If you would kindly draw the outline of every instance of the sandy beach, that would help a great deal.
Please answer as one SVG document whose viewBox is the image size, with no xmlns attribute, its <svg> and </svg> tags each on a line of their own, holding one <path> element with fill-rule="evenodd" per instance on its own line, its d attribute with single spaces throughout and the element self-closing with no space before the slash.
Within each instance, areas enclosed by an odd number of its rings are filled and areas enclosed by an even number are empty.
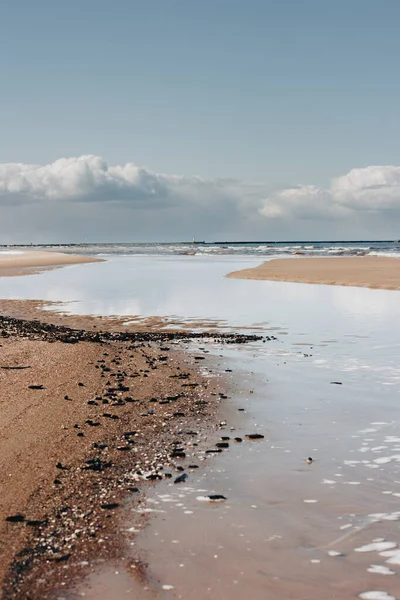
<svg viewBox="0 0 400 600">
<path fill-rule="evenodd" d="M 71 254 L 57 252 L 43 251 L 11 251 L 9 252 L 0 252 L 0 276 L 13 276 L 28 275 L 45 269 L 54 268 L 65 265 L 99 262 L 103 262 L 102 259 L 83 255 Z"/>
<path fill-rule="evenodd" d="M 174 598 L 241 598 L 248 593 L 256 600 L 320 598 L 322 590 L 340 600 L 381 589 L 397 598 L 397 543 L 392 522 L 400 520 L 398 472 L 400 444 L 397 403 L 399 385 L 398 342 L 393 324 L 399 315 L 397 295 L 383 290 L 227 279 L 224 274 L 257 265 L 259 259 L 147 258 L 114 257 L 93 267 L 51 270 L 34 277 L 2 279 L 0 329 L 2 394 L 0 399 L 2 484 L 0 565 L 3 599 L 84 598 L 102 600 L 136 597 L 146 600 Z M 236 333 L 252 329 L 264 336 L 262 341 Z M 222 494 L 226 500 L 215 504 L 206 500 L 209 494 Z M 217 333 L 215 325 L 231 327 L 232 335 Z M 263 439 L 250 441 L 249 434 L 262 433 Z M 206 322 L 215 324 L 212 332 L 204 327 Z M 389 548 L 390 555 L 380 553 L 380 548 Z"/>
<path fill-rule="evenodd" d="M 396 258 L 366 256 L 364 257 L 345 257 L 301 258 L 270 260 L 257 267 L 229 273 L 227 277 L 233 278 L 246 279 L 280 281 L 303 283 L 334 285 L 375 288 L 391 290 L 400 289 L 400 260 Z"/>
<path fill-rule="evenodd" d="M 198 373 L 199 360 L 180 351 L 178 342 L 190 340 L 190 334 L 140 333 L 135 334 L 74 330 L 67 327 L 1 317 L 2 353 L 0 372 L 2 395 L 0 406 L 0 455 L 2 496 L 0 500 L 0 580 L 4 599 L 46 598 L 68 578 L 86 573 L 89 561 L 122 559 L 125 535 L 118 528 L 116 509 L 129 498 L 130 506 L 143 501 L 143 491 L 156 480 L 178 477 L 182 473 L 186 448 L 209 428 L 214 429 L 219 404 L 218 381 L 211 383 Z M 134 522 L 139 527 L 144 517 L 138 513 Z"/>
</svg>

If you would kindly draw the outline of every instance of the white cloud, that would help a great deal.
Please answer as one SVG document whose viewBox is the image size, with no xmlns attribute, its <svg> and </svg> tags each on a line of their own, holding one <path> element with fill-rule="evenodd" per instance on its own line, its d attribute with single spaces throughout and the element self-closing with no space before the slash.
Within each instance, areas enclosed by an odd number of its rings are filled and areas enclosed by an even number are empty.
<svg viewBox="0 0 400 600">
<path fill-rule="evenodd" d="M 234 180 L 206 180 L 202 178 L 160 174 L 132 163 L 112 166 L 99 156 L 85 155 L 80 157 L 62 158 L 46 165 L 34 165 L 18 163 L 0 163 L 0 199 L 28 202 L 32 200 L 130 202 L 139 204 L 144 202 L 146 206 L 163 205 L 171 206 L 183 201 L 198 203 L 205 207 L 220 201 L 232 201 L 240 209 L 255 209 L 266 218 L 283 218 L 293 216 L 297 218 L 317 218 L 342 214 L 344 208 L 352 210 L 379 210 L 400 208 L 400 166 L 375 166 L 353 169 L 345 175 L 334 179 L 328 188 L 320 188 L 314 185 L 299 185 L 270 192 L 265 185 L 250 185 Z"/>
<path fill-rule="evenodd" d="M 10 242 L 17 238 L 41 241 L 46 238 L 56 241 L 61 232 L 65 239 L 78 241 L 82 239 L 185 239 L 192 236 L 225 239 L 293 239 L 332 238 L 376 236 L 399 235 L 394 231 L 396 220 L 392 217 L 395 210 L 400 214 L 400 166 L 372 166 L 354 169 L 335 179 L 325 188 L 312 185 L 299 185 L 275 190 L 265 184 L 249 184 L 235 180 L 207 180 L 202 178 L 160 174 L 132 163 L 110 166 L 100 156 L 86 155 L 73 158 L 62 158 L 46 165 L 11 163 L 0 163 L 0 238 Z"/>
<path fill-rule="evenodd" d="M 46 165 L 35 165 L 16 163 L 0 163 L 0 198 L 22 202 L 38 200 L 77 201 L 83 202 L 92 201 L 103 201 L 110 202 L 123 201 L 153 205 L 165 204 L 169 206 L 181 200 L 206 202 L 216 198 L 227 199 L 238 194 L 237 183 L 221 180 L 208 181 L 197 177 L 188 177 L 160 174 L 132 163 L 113 166 L 109 165 L 100 157 L 92 155 L 84 155 L 79 157 L 63 158 Z"/>
<path fill-rule="evenodd" d="M 353 209 L 370 210 L 374 210 L 395 209 L 400 208 L 400 167 L 394 166 L 367 166 L 369 167 L 353 169 L 347 174 L 332 181 L 331 194 L 335 201 L 341 204 L 348 206 Z"/>
<path fill-rule="evenodd" d="M 86 200 L 101 199 L 105 196 L 110 200 L 137 199 L 165 197 L 168 193 L 169 185 L 177 178 L 160 175 L 139 167 L 131 163 L 119 166 L 109 166 L 100 156 L 86 155 L 75 158 L 61 158 L 48 165 L 32 165 L 16 163 L 6 163 L 0 164 L 0 194 L 4 196 L 23 197 L 27 200 L 33 199 L 40 200 Z"/>
<path fill-rule="evenodd" d="M 379 212 L 387 210 L 400 210 L 400 167 L 392 166 L 369 166 L 364 168 L 353 169 L 345 175 L 332 180 L 331 185 L 327 188 L 321 188 L 311 185 L 303 185 L 285 189 L 273 193 L 265 199 L 259 211 L 261 215 L 271 218 L 284 218 L 291 215 L 300 218 L 333 218 L 348 217 L 350 212 L 361 211 Z"/>
</svg>

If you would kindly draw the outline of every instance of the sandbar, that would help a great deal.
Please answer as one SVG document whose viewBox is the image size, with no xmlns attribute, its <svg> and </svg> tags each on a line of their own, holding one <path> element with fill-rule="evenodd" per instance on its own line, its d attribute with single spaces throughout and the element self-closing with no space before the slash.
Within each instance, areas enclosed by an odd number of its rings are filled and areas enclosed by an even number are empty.
<svg viewBox="0 0 400 600">
<path fill-rule="evenodd" d="M 20 252 L 0 252 L 0 276 L 11 276 L 31 274 L 39 271 L 44 268 L 55 268 L 59 266 L 95 262 L 103 262 L 103 260 L 95 257 L 73 254 L 45 251 L 22 251 Z"/>
<path fill-rule="evenodd" d="M 400 262 L 399 258 L 370 256 L 361 257 L 323 257 L 279 259 L 270 260 L 256 267 L 229 273 L 227 277 L 233 278 L 290 282 L 347 286 L 374 288 L 392 290 L 400 289 Z"/>
</svg>

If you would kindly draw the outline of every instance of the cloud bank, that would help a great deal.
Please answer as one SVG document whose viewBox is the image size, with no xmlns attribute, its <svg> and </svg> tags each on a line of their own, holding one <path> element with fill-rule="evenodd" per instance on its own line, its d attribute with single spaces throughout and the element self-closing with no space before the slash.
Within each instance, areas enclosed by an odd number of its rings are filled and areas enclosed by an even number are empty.
<svg viewBox="0 0 400 600">
<path fill-rule="evenodd" d="M 312 185 L 297 185 L 273 190 L 268 184 L 250 184 L 235 180 L 208 180 L 195 176 L 164 175 L 132 163 L 112 166 L 99 156 L 86 155 L 74 158 L 62 158 L 46 165 L 0 163 L 0 234 L 6 237 L 6 243 L 28 235 L 35 241 L 42 241 L 51 234 L 53 242 L 58 235 L 79 242 L 83 235 L 93 241 L 97 239 L 128 239 L 186 239 L 194 233 L 204 238 L 214 237 L 260 239 L 299 238 L 347 237 L 382 236 L 393 226 L 393 213 L 400 213 L 400 166 L 372 166 L 352 169 L 346 174 L 336 178 L 325 188 Z"/>
<path fill-rule="evenodd" d="M 349 216 L 349 212 L 360 211 L 379 212 L 389 210 L 400 210 L 400 166 L 370 166 L 363 168 L 355 168 L 343 176 L 333 179 L 329 188 L 321 188 L 311 185 L 302 185 L 280 190 L 270 195 L 265 201 L 259 212 L 266 217 L 283 217 L 293 214 L 300 218 L 311 218 L 320 216 L 343 217 Z"/>
</svg>

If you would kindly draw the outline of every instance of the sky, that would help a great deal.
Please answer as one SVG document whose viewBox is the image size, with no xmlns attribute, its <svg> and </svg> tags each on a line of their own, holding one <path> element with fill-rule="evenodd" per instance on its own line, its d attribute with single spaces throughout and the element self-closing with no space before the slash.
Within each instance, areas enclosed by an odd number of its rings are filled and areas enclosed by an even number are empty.
<svg viewBox="0 0 400 600">
<path fill-rule="evenodd" d="M 0 243 L 107 241 L 214 239 L 398 239 L 400 232 L 400 76 L 399 0 L 214 0 L 127 0 L 4 0 L 0 10 Z"/>
</svg>

